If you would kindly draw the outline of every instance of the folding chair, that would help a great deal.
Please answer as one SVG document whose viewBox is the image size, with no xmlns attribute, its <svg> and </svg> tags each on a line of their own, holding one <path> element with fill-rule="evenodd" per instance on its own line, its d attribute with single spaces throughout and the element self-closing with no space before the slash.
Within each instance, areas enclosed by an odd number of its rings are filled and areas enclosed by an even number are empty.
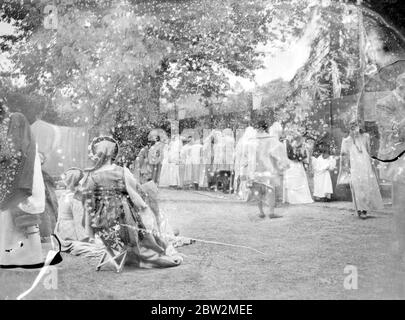
<svg viewBox="0 0 405 320">
<path fill-rule="evenodd" d="M 127 255 L 127 251 L 126 249 L 120 252 L 116 253 L 106 242 L 105 240 L 100 237 L 105 247 L 105 249 L 101 258 L 96 268 L 96 271 L 100 271 L 101 267 L 106 265 L 108 264 L 112 264 L 118 274 L 122 271 L 126 261 Z"/>
</svg>

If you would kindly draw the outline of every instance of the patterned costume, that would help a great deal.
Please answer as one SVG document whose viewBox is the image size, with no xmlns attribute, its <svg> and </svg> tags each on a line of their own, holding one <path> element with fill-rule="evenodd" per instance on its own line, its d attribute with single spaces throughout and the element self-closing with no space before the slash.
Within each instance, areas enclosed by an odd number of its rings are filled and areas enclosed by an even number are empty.
<svg viewBox="0 0 405 320">
<path fill-rule="evenodd" d="M 7 268 L 21 267 L 26 268 L 35 268 L 41 266 L 43 259 L 38 225 L 40 221 L 40 214 L 45 210 L 45 192 L 39 156 L 36 149 L 36 145 L 27 120 L 21 113 L 9 114 L 4 106 L 0 106 L 0 224 L 0 268 Z"/>
</svg>

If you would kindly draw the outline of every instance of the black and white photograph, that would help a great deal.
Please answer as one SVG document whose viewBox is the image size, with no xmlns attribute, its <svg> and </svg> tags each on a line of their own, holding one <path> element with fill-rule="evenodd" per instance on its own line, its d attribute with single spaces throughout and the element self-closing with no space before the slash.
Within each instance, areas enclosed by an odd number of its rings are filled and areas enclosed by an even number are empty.
<svg viewBox="0 0 405 320">
<path fill-rule="evenodd" d="M 144 312 L 157 319 L 167 316 L 256 315 L 255 300 L 405 300 L 405 3 L 400 0 L 0 0 L 0 300 L 151 300 Z M 206 301 L 189 308 L 179 305 L 185 301 Z"/>
</svg>

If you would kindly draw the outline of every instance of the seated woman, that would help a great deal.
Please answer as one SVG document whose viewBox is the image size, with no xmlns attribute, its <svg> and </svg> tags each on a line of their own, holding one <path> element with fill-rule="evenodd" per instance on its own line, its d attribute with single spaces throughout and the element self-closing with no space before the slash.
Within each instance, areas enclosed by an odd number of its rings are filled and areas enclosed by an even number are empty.
<svg viewBox="0 0 405 320">
<path fill-rule="evenodd" d="M 84 175 L 81 169 L 75 168 L 69 168 L 64 174 L 64 178 L 63 180 L 66 186 L 66 191 L 61 196 L 59 202 L 58 220 L 55 229 L 55 233 L 61 240 L 70 241 L 89 241 L 90 238 L 88 233 L 86 233 L 83 207 L 81 201 L 75 198 L 75 194 L 77 193 L 77 188 L 81 179 L 82 179 Z"/>
<path fill-rule="evenodd" d="M 133 262 L 136 266 L 148 268 L 153 267 L 171 267 L 179 265 L 182 261 L 182 257 L 174 250 L 160 234 L 158 218 L 137 191 L 142 189 L 139 184 L 129 170 L 113 163 L 118 153 L 118 143 L 110 137 L 99 137 L 94 139 L 90 147 L 97 164 L 92 168 L 85 170 L 85 174 L 80 187 L 83 197 L 85 214 L 89 217 L 91 228 L 107 247 L 117 251 L 127 250 L 128 262 Z"/>
</svg>

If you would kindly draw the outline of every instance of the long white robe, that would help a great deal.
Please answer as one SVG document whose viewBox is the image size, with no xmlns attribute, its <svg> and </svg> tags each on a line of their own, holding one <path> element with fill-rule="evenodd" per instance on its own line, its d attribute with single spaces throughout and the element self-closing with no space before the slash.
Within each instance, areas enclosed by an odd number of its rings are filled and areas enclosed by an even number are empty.
<svg viewBox="0 0 405 320">
<path fill-rule="evenodd" d="M 333 194 L 333 189 L 332 182 L 330 174 L 330 170 L 333 170 L 336 166 L 336 162 L 334 158 L 330 157 L 326 159 L 321 155 L 318 157 L 312 157 L 312 163 L 314 174 L 314 189 L 313 196 L 320 198 L 324 198 L 329 194 Z"/>
<path fill-rule="evenodd" d="M 169 145 L 168 155 L 169 171 L 169 185 L 172 186 L 178 186 L 182 183 L 180 183 L 180 178 L 179 167 L 180 161 L 181 141 L 179 137 L 180 136 L 177 136 L 173 137 Z"/>
<path fill-rule="evenodd" d="M 216 131 L 212 134 L 214 135 L 214 139 L 213 154 L 214 152 L 213 167 L 214 171 L 217 171 L 226 170 L 225 161 L 225 146 L 223 136 L 221 132 L 220 131 Z"/>
<path fill-rule="evenodd" d="M 159 187 L 169 187 L 170 185 L 170 173 L 169 154 L 169 145 L 165 144 L 162 151 L 163 151 L 162 167 L 161 169 L 159 181 Z"/>
<path fill-rule="evenodd" d="M 245 164 L 247 167 L 247 163 L 245 163 L 245 154 L 244 156 L 246 146 L 250 138 L 253 138 L 256 134 L 256 130 L 252 127 L 247 127 L 240 139 L 238 141 L 236 145 L 235 152 L 235 170 L 234 189 L 237 190 L 238 186 L 238 181 L 240 181 L 245 170 Z"/>
<path fill-rule="evenodd" d="M 187 151 L 185 167 L 185 177 L 184 179 L 185 183 L 196 183 L 198 184 L 200 177 L 201 154 L 202 148 L 202 144 L 197 141 L 189 145 Z"/>
<path fill-rule="evenodd" d="M 224 170 L 228 170 L 230 171 L 234 170 L 235 165 L 234 160 L 235 162 L 235 139 L 232 130 L 228 128 L 228 129 L 223 130 L 223 134 L 224 162 Z"/>
<path fill-rule="evenodd" d="M 289 168 L 285 171 L 283 181 L 283 202 L 291 204 L 304 204 L 313 203 L 309 186 L 307 175 L 305 171 L 303 163 L 299 161 L 289 159 Z"/>
<path fill-rule="evenodd" d="M 289 162 L 283 143 L 279 141 L 279 136 L 270 136 L 270 134 L 259 132 L 256 137 L 256 160 L 255 169 L 250 179 L 256 183 L 260 183 L 274 189 L 280 186 L 283 172 L 288 166 Z"/>
<path fill-rule="evenodd" d="M 179 158 L 179 173 L 180 181 L 179 186 L 182 187 L 186 184 L 188 183 L 185 179 L 186 167 L 187 159 L 191 156 L 189 155 L 190 151 L 190 144 L 188 143 L 181 146 Z"/>
<path fill-rule="evenodd" d="M 0 212 L 0 266 L 7 266 L 13 265 L 18 266 L 28 266 L 42 263 L 44 260 L 38 226 L 29 227 L 26 232 L 33 233 L 26 236 L 22 231 L 16 228 L 13 221 L 12 215 L 8 210 Z M 19 205 L 20 209 L 30 214 L 41 214 L 45 209 L 45 188 L 42 175 L 40 159 L 37 153 L 35 158 L 32 195 L 28 198 L 26 203 Z"/>
<path fill-rule="evenodd" d="M 248 127 L 245 132 L 244 136 L 240 139 L 240 143 L 237 158 L 239 159 L 235 162 L 238 164 L 238 174 L 240 182 L 238 194 L 241 199 L 247 201 L 250 191 L 247 187 L 247 180 L 254 174 L 256 165 L 256 152 L 257 142 L 255 138 L 257 133 L 252 127 Z"/>
<path fill-rule="evenodd" d="M 211 144 L 212 138 L 212 131 L 208 136 L 204 138 L 202 147 L 201 168 L 199 182 L 199 187 L 206 188 L 208 187 L 208 184 L 210 180 L 210 176 L 212 173 L 212 142 Z"/>
<path fill-rule="evenodd" d="M 356 138 L 356 141 L 350 136 L 342 140 L 342 145 L 341 150 L 342 156 L 349 158 L 350 168 L 350 175 L 351 185 L 354 196 L 354 203 L 358 211 L 359 210 L 364 210 L 368 211 L 373 210 L 379 210 L 383 209 L 383 202 L 376 176 L 371 165 L 370 157 L 368 152 L 369 138 L 368 134 L 364 134 Z"/>
</svg>

